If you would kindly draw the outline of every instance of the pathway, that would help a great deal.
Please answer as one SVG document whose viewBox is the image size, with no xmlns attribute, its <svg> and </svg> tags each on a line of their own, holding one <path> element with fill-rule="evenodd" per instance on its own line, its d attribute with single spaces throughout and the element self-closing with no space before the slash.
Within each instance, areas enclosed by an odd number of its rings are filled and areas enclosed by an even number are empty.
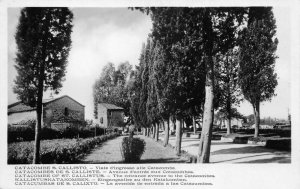
<svg viewBox="0 0 300 189">
<path fill-rule="evenodd" d="M 231 142 L 226 142 L 219 140 L 212 140 L 211 149 L 210 162 L 213 163 L 291 163 L 291 152 L 272 149 L 266 148 L 258 145 L 252 144 L 235 144 Z M 198 152 L 199 140 L 196 135 L 192 135 L 188 138 L 183 135 L 182 142 L 182 149 L 186 151 L 191 154 L 196 156 Z M 175 136 L 170 136 L 170 140 L 169 142 L 173 147 L 175 144 Z M 164 140 L 163 139 L 163 135 L 160 135 L 160 139 Z"/>
<path fill-rule="evenodd" d="M 105 142 L 96 148 L 79 163 L 96 164 L 103 164 L 107 163 L 111 164 L 118 163 L 123 163 L 122 160 L 121 152 L 120 152 L 123 135 L 114 139 L 109 140 Z M 162 145 L 156 142 L 152 139 L 140 135 L 133 137 L 138 137 L 144 139 L 146 143 L 145 153 L 142 155 L 140 163 L 185 163 L 186 159 L 178 157 L 172 149 L 163 147 Z"/>
<path fill-rule="evenodd" d="M 226 142 L 218 140 L 212 140 L 210 162 L 213 163 L 291 163 L 291 152 L 270 149 L 254 144 L 235 144 L 231 142 Z M 80 162 L 83 163 L 96 164 L 115 163 L 123 163 L 120 148 L 121 150 L 121 143 L 124 136 L 121 136 L 105 142 L 96 148 Z M 187 162 L 185 158 L 176 156 L 174 150 L 170 148 L 164 148 L 161 144 L 156 142 L 151 138 L 140 135 L 134 137 L 139 137 L 145 140 L 146 144 L 146 149 L 141 159 L 141 163 L 182 163 Z M 195 135 L 191 135 L 191 137 L 186 137 L 183 134 L 182 143 L 182 150 L 184 150 L 191 154 L 196 156 L 198 151 L 199 139 Z M 169 142 L 173 147 L 175 144 L 175 136 L 170 136 Z M 161 134 L 159 139 L 163 140 L 163 134 Z"/>
</svg>

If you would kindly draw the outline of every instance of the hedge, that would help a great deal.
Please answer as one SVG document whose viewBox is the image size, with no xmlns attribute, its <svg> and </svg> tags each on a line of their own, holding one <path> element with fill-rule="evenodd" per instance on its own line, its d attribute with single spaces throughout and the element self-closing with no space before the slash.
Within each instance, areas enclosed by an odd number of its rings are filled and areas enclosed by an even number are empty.
<svg viewBox="0 0 300 189">
<path fill-rule="evenodd" d="M 268 134 L 279 135 L 281 137 L 291 137 L 291 130 L 274 129 L 259 129 L 259 133 L 260 135 L 263 134 Z M 248 129 L 232 129 L 232 132 L 235 133 L 250 134 L 254 134 L 255 130 L 256 129 L 250 128 Z M 225 132 L 228 130 L 224 129 L 214 128 L 213 131 L 216 132 Z"/>
<path fill-rule="evenodd" d="M 271 139 L 266 141 L 266 146 L 267 148 L 271 148 L 279 150 L 282 150 L 291 151 L 291 139 L 289 138 L 280 138 L 282 139 L 278 138 L 280 139 Z"/>
<path fill-rule="evenodd" d="M 40 158 L 40 163 L 46 164 L 57 163 L 75 163 L 87 153 L 97 145 L 107 140 L 119 136 L 115 133 L 111 133 L 113 134 L 103 135 L 98 137 L 82 139 L 66 139 L 44 140 L 41 141 Z M 19 142 L 8 144 L 8 164 L 28 164 L 32 163 L 33 159 L 34 147 L 34 141 L 29 142 Z"/>
<path fill-rule="evenodd" d="M 85 127 L 81 128 L 69 127 L 64 130 L 61 131 L 45 127 L 41 129 L 41 139 L 44 140 L 56 139 L 65 138 L 85 138 L 94 137 L 95 133 L 95 128 L 91 128 L 91 127 L 87 128 Z M 8 129 L 8 143 L 26 141 L 31 141 L 35 139 L 35 128 L 31 126 L 21 127 L 11 127 L 9 124 Z M 98 136 L 104 134 L 104 129 L 102 128 L 96 127 L 96 133 Z"/>
</svg>

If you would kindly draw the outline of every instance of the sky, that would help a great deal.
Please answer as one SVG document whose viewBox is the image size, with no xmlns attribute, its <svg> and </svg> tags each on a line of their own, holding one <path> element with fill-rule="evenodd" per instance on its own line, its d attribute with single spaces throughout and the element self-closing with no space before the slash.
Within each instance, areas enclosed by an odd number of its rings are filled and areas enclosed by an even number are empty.
<svg viewBox="0 0 300 189">
<path fill-rule="evenodd" d="M 85 106 L 85 119 L 93 119 L 93 100 L 92 87 L 95 81 L 100 75 L 102 67 L 109 62 L 115 63 L 116 67 L 119 63 L 127 61 L 133 65 L 137 65 L 143 43 L 146 42 L 147 37 L 151 30 L 152 24 L 149 16 L 145 15 L 138 11 L 132 11 L 125 8 L 70 8 L 74 14 L 72 38 L 72 47 L 69 56 L 66 77 L 59 95 L 53 97 L 58 97 L 64 95 L 68 95 L 76 100 Z M 274 13 L 277 25 L 277 37 L 279 41 L 277 52 L 278 59 L 276 61 L 275 70 L 278 75 L 278 85 L 276 89 L 276 95 L 271 102 L 263 102 L 261 105 L 261 117 L 273 117 L 286 119 L 288 114 L 288 109 L 290 105 L 290 64 L 291 59 L 290 50 L 291 40 L 289 36 L 290 30 L 290 16 L 288 8 L 274 7 Z M 16 46 L 14 37 L 20 12 L 20 8 L 8 8 L 8 104 L 18 101 L 16 94 L 13 93 L 14 80 L 17 74 L 14 66 L 14 62 L 16 51 Z M 243 115 L 249 115 L 253 113 L 251 105 L 245 100 L 238 109 Z M 50 93 L 46 93 L 44 98 L 49 98 Z"/>
</svg>

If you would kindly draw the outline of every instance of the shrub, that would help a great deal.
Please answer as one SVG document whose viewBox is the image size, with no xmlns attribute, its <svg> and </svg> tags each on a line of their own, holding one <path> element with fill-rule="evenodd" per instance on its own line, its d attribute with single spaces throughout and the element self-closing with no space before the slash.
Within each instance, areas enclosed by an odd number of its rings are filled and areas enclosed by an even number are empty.
<svg viewBox="0 0 300 189">
<path fill-rule="evenodd" d="M 34 131 L 34 127 L 30 126 L 14 126 L 8 125 L 8 143 L 20 141 L 27 141 L 34 140 L 35 133 Z"/>
<path fill-rule="evenodd" d="M 121 152 L 123 159 L 125 163 L 137 163 L 139 162 L 141 157 L 145 150 L 145 141 L 139 138 L 133 138 L 132 136 L 130 137 L 124 137 L 122 143 L 122 147 Z"/>
<path fill-rule="evenodd" d="M 41 142 L 40 159 L 41 163 L 45 164 L 54 163 L 73 163 L 77 161 L 84 155 L 87 153 L 97 145 L 109 139 L 113 138 L 117 136 L 117 134 L 114 133 L 110 134 L 92 138 L 80 139 L 64 139 L 46 140 L 42 140 Z M 12 143 L 8 145 L 8 164 L 28 164 L 32 163 L 33 159 L 34 147 L 34 141 L 29 142 L 20 142 Z"/>
<path fill-rule="evenodd" d="M 40 135 L 42 140 L 47 140 L 65 138 L 78 138 L 76 137 L 85 138 L 94 137 L 95 135 L 95 127 L 86 127 L 79 129 L 75 127 L 68 127 L 64 130 L 61 130 L 61 131 L 46 127 L 41 128 L 41 133 Z M 23 127 L 18 126 L 14 126 L 8 125 L 8 143 L 26 141 L 31 141 L 35 139 L 35 128 L 31 122 L 30 124 L 32 125 L 22 126 Z M 104 129 L 99 127 L 96 127 L 96 132 L 97 136 L 103 135 L 104 133 Z"/>
</svg>

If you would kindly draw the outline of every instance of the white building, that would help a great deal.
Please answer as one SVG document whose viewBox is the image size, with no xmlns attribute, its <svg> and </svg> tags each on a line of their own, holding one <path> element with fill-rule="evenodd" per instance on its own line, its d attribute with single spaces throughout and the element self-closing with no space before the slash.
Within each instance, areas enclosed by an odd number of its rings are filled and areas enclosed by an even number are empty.
<svg viewBox="0 0 300 189">
<path fill-rule="evenodd" d="M 115 105 L 106 103 L 101 103 L 97 105 L 99 106 L 98 107 L 97 112 L 98 110 L 96 122 L 101 127 L 107 129 L 112 129 L 122 127 L 124 126 L 124 109 Z"/>
</svg>

